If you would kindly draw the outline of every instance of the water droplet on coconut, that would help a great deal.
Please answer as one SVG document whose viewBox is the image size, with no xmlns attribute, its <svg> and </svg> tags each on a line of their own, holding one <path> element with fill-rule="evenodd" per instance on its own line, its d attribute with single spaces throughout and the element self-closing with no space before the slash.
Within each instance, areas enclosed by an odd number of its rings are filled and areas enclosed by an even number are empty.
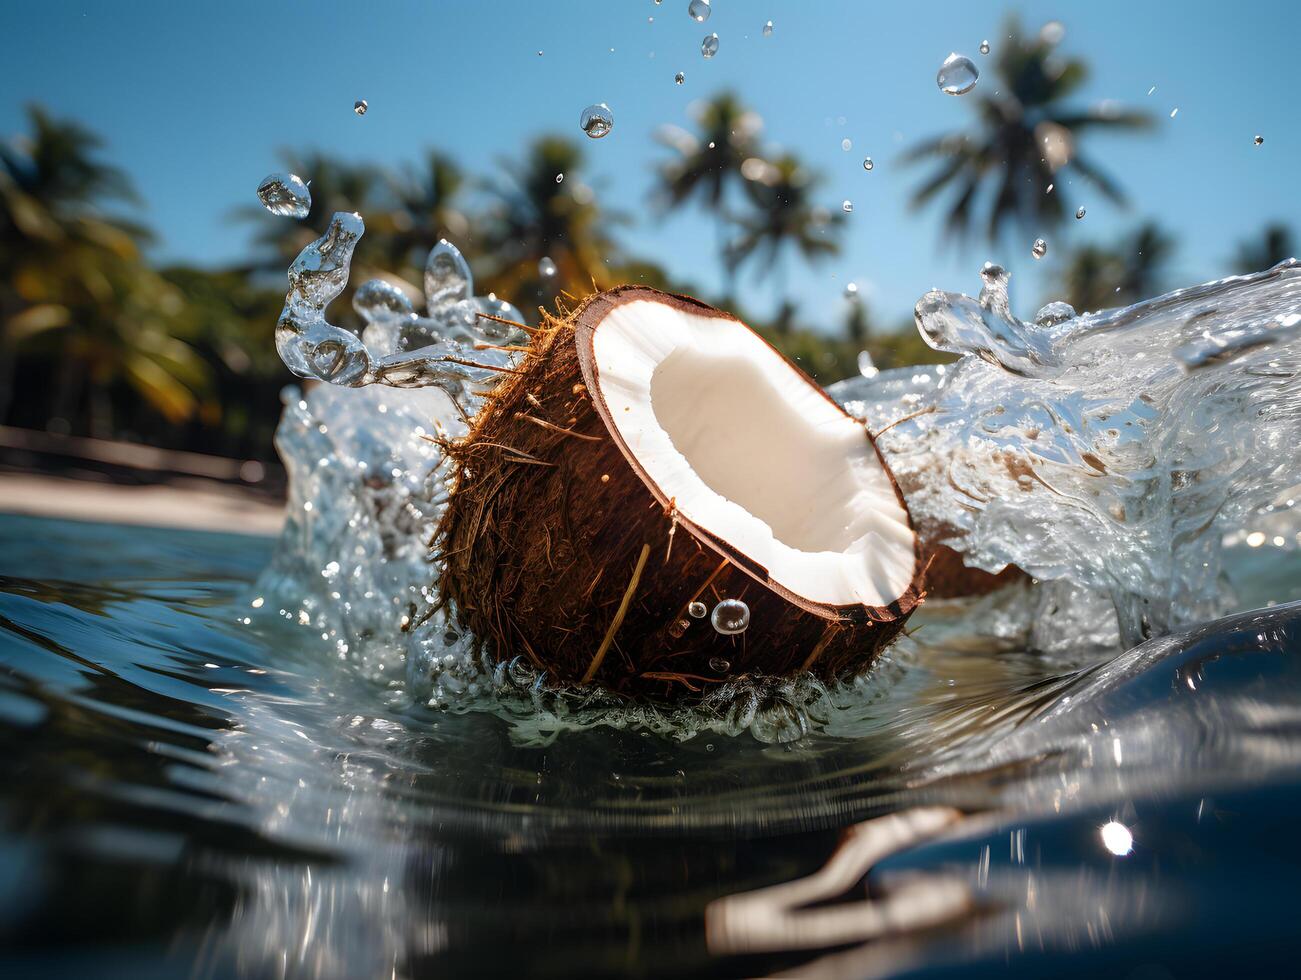
<svg viewBox="0 0 1301 980">
<path fill-rule="evenodd" d="M 729 661 L 720 657 L 714 657 L 709 660 L 709 668 L 716 673 L 723 674 L 730 670 L 731 665 Z"/>
<path fill-rule="evenodd" d="M 852 213 L 854 209 L 853 201 L 846 199 L 842 203 L 842 211 L 846 213 Z"/>
<path fill-rule="evenodd" d="M 771 19 L 765 23 L 762 32 L 764 37 L 768 37 L 772 36 L 774 28 Z"/>
<path fill-rule="evenodd" d="M 690 603 L 688 607 L 688 613 L 692 618 L 701 619 L 707 615 L 708 610 L 705 604 L 701 601 L 695 600 Z"/>
<path fill-rule="evenodd" d="M 979 78 L 979 71 L 973 62 L 967 57 L 954 52 L 945 59 L 936 76 L 937 85 L 944 94 L 956 96 L 965 94 L 974 88 Z"/>
<path fill-rule="evenodd" d="M 589 138 L 597 139 L 605 136 L 611 131 L 613 124 L 613 117 L 610 109 L 606 103 L 590 105 L 584 109 L 580 117 L 580 126 Z"/>
<path fill-rule="evenodd" d="M 357 115 L 361 116 L 365 115 L 368 109 L 368 102 L 363 99 L 356 101 L 354 105 L 354 111 Z"/>
<path fill-rule="evenodd" d="M 702 56 L 707 59 L 712 58 L 717 52 L 719 48 L 719 39 L 717 33 L 712 33 L 703 39 L 701 47 Z"/>
<path fill-rule="evenodd" d="M 675 84 L 680 85 L 684 84 L 685 78 L 685 74 L 682 72 L 677 72 L 674 77 Z"/>
<path fill-rule="evenodd" d="M 1048 247 L 1046 240 L 1039 238 L 1034 241 L 1032 248 L 1032 254 L 1035 259 L 1040 259 L 1046 254 Z"/>
<path fill-rule="evenodd" d="M 539 260 L 538 267 L 539 275 L 545 278 L 550 278 L 556 276 L 557 268 L 553 260 L 549 257 L 544 257 Z"/>
<path fill-rule="evenodd" d="M 558 185 L 562 183 L 564 179 L 564 172 L 556 174 L 555 181 Z"/>
<path fill-rule="evenodd" d="M 979 52 L 983 55 L 989 55 L 991 48 L 989 41 L 987 40 L 982 40 L 979 46 Z"/>
<path fill-rule="evenodd" d="M 864 170 L 869 171 L 874 170 L 874 160 L 870 157 L 866 157 L 863 161 L 863 166 Z"/>
<path fill-rule="evenodd" d="M 284 173 L 275 173 L 264 178 L 258 186 L 257 195 L 264 207 L 271 213 L 278 216 L 288 216 L 301 219 L 308 215 L 311 205 L 310 191 L 305 183 L 296 175 Z"/>
<path fill-rule="evenodd" d="M 1083 219 L 1086 215 L 1086 211 L 1085 207 L 1081 206 L 1076 210 L 1075 216 L 1077 220 Z"/>
<path fill-rule="evenodd" d="M 844 138 L 846 139 L 842 139 L 841 144 L 842 151 L 849 151 L 852 147 L 852 141 L 848 138 Z"/>
<path fill-rule="evenodd" d="M 743 632 L 748 628 L 750 621 L 750 609 L 746 603 L 738 599 L 726 599 L 716 605 L 711 615 L 711 623 L 716 631 L 725 635 L 734 635 Z"/>
<path fill-rule="evenodd" d="M 688 11 L 690 17 L 698 23 L 702 23 L 709 19 L 712 12 L 710 0 L 690 0 Z"/>
<path fill-rule="evenodd" d="M 1264 141 L 1264 137 L 1261 135 L 1256 135 L 1253 141 L 1254 145 L 1258 146 L 1262 145 Z"/>
</svg>

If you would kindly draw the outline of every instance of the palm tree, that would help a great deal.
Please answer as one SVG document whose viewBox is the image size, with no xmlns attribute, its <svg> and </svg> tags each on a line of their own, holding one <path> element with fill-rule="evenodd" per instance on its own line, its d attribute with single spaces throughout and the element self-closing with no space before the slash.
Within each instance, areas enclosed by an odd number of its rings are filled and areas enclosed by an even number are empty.
<svg viewBox="0 0 1301 980">
<path fill-rule="evenodd" d="M 1272 223 L 1266 227 L 1258 239 L 1240 242 L 1234 267 L 1238 273 L 1246 274 L 1267 269 L 1297 254 L 1290 231 L 1286 226 L 1280 223 Z"/>
<path fill-rule="evenodd" d="M 79 124 L 55 119 L 35 105 L 27 110 L 32 135 L 0 149 L 0 263 L 9 275 L 0 285 L 0 418 L 5 417 L 13 389 L 12 369 L 19 348 L 42 352 L 54 371 L 52 414 L 67 417 L 87 401 L 92 431 L 106 435 L 111 427 L 110 388 L 121 380 L 172 423 L 188 418 L 198 407 L 197 393 L 207 384 L 206 367 L 190 345 L 172 335 L 181 300 L 178 293 L 145 265 L 139 249 L 147 233 L 129 220 L 105 218 L 98 207 L 107 200 L 135 202 L 135 194 L 125 173 L 97 158 L 101 140 Z"/>
<path fill-rule="evenodd" d="M 1087 80 L 1088 68 L 1082 59 L 1064 58 L 1055 51 L 1057 37 L 1046 31 L 1035 37 L 1025 38 L 1015 17 L 1006 23 L 994 68 L 996 79 L 983 84 L 969 99 L 979 118 L 975 131 L 932 138 L 912 148 L 904 159 L 909 163 L 938 159 L 938 167 L 913 194 L 913 206 L 923 206 L 945 191 L 952 191 L 946 222 L 951 231 L 967 234 L 982 209 L 986 236 L 994 240 L 1010 221 L 1031 232 L 1059 223 L 1067 210 L 1060 186 L 1073 177 L 1083 179 L 1116 204 L 1125 202 L 1120 186 L 1079 148 L 1083 137 L 1090 131 L 1117 132 L 1149 128 L 1153 120 L 1146 113 L 1123 110 L 1107 102 L 1084 110 L 1063 104 Z"/>
<path fill-rule="evenodd" d="M 406 168 L 401 174 L 388 176 L 387 182 L 395 202 L 390 221 L 392 228 L 387 242 L 390 264 L 395 273 L 402 267 L 421 269 L 429 252 L 441 239 L 450 239 L 465 253 L 473 250 L 471 223 L 456 205 L 466 185 L 465 175 L 455 161 L 439 151 L 429 151 L 420 165 Z"/>
<path fill-rule="evenodd" d="M 1165 268 L 1173 251 L 1173 241 L 1153 223 L 1147 223 L 1110 248 L 1094 245 L 1081 246 L 1070 255 L 1062 275 L 1061 288 L 1067 302 L 1082 312 L 1132 304 L 1160 293 L 1165 287 Z"/>
<path fill-rule="evenodd" d="M 813 192 L 819 181 L 794 156 L 787 154 L 774 161 L 763 161 L 761 166 L 747 166 L 746 196 L 751 208 L 736 219 L 740 234 L 729 244 L 726 254 L 727 265 L 732 271 L 750 260 L 759 260 L 761 273 L 776 269 L 772 282 L 776 296 L 785 293 L 785 253 L 791 248 L 807 261 L 814 262 L 838 253 L 839 245 L 834 237 L 843 229 L 842 214 L 813 204 Z"/>
<path fill-rule="evenodd" d="M 484 285 L 526 309 L 530 298 L 545 302 L 562 290 L 581 297 L 609 278 L 609 265 L 619 261 L 615 242 L 607 235 L 606 228 L 620 217 L 602 209 L 596 202 L 595 192 L 580 179 L 584 160 L 579 146 L 564 137 L 544 136 L 534 142 L 521 162 L 502 163 L 507 180 L 487 185 L 498 203 L 487 216 L 487 251 L 496 261 L 484 279 Z M 555 264 L 555 275 L 542 277 L 538 263 L 547 258 Z"/>
<path fill-rule="evenodd" d="M 741 184 L 742 168 L 747 160 L 758 156 L 757 141 L 763 120 L 754 112 L 746 108 L 734 94 L 725 92 L 714 97 L 702 107 L 696 119 L 698 131 L 695 135 L 675 126 L 663 126 L 656 136 L 660 142 L 676 152 L 676 156 L 659 167 L 659 185 L 656 194 L 660 206 L 667 210 L 674 210 L 696 198 L 715 215 L 720 255 L 729 271 L 726 260 L 726 240 L 728 221 L 725 204 L 729 188 Z"/>
</svg>

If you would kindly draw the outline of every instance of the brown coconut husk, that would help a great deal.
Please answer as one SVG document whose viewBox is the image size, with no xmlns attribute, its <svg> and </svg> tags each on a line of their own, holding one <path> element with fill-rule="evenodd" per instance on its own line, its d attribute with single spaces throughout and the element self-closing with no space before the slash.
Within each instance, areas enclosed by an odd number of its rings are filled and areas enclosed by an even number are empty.
<svg viewBox="0 0 1301 980">
<path fill-rule="evenodd" d="M 934 598 L 964 598 L 982 596 L 1017 582 L 1027 581 L 1028 575 L 1015 565 L 1009 565 L 996 574 L 966 565 L 961 553 L 942 543 L 927 544 L 924 550 L 926 555 L 924 579 L 925 595 Z"/>
<path fill-rule="evenodd" d="M 830 680 L 863 671 L 898 633 L 922 597 L 919 555 L 912 585 L 896 602 L 881 608 L 823 606 L 787 592 L 750 559 L 685 518 L 643 472 L 609 420 L 592 355 L 592 333 L 614 305 L 649 298 L 714 318 L 728 316 L 699 302 L 642 287 L 622 287 L 590 297 L 566 316 L 545 316 L 521 364 L 495 388 L 464 438 L 445 446 L 455 468 L 453 489 L 434 541 L 442 562 L 441 594 L 453 604 L 456 619 L 500 660 L 523 654 L 557 681 L 598 684 L 623 692 L 700 690 L 749 672 L 784 676 L 807 670 Z M 721 598 L 741 598 L 751 609 L 750 629 L 736 636 L 718 634 L 708 620 L 689 617 L 688 604 L 698 599 L 711 609 Z"/>
</svg>

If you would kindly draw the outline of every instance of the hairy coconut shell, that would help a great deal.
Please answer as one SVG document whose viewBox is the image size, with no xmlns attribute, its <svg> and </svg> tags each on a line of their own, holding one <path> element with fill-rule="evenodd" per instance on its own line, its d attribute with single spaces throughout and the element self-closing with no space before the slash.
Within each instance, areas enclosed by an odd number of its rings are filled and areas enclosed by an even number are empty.
<svg viewBox="0 0 1301 980">
<path fill-rule="evenodd" d="M 546 317 L 518 370 L 503 379 L 473 421 L 469 435 L 446 448 L 455 464 L 454 484 L 434 542 L 442 561 L 441 591 L 454 605 L 456 619 L 500 660 L 523 654 L 558 681 L 595 682 L 622 692 L 697 689 L 746 673 L 789 674 L 808 669 L 827 679 L 862 671 L 900 630 L 922 596 L 916 583 L 922 562 L 914 565 L 914 584 L 894 604 L 880 608 L 825 606 L 790 594 L 743 554 L 685 519 L 649 480 L 608 419 L 592 353 L 592 335 L 610 308 L 642 298 L 675 305 L 702 316 L 728 317 L 697 301 L 642 287 L 622 287 L 590 297 L 564 319 Z M 697 598 L 711 609 L 722 598 L 741 598 L 752 610 L 749 630 L 733 637 L 715 632 L 708 619 L 690 618 L 687 606 Z"/>
</svg>

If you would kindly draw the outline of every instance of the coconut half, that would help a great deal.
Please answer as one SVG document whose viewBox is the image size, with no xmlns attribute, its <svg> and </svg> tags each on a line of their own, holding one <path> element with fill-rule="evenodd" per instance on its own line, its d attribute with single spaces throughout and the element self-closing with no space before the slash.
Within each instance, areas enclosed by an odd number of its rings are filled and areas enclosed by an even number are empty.
<svg viewBox="0 0 1301 980">
<path fill-rule="evenodd" d="M 808 376 L 737 319 L 693 300 L 634 286 L 592 296 L 563 320 L 547 319 L 517 372 L 502 382 L 463 440 L 448 447 L 459 468 L 436 544 L 444 556 L 442 588 L 462 622 L 501 659 L 522 653 L 559 679 L 627 689 L 680 684 L 695 689 L 745 673 L 844 675 L 866 667 L 920 600 L 919 544 L 900 493 L 864 425 L 848 416 Z M 739 599 L 751 609 L 749 629 L 731 636 L 687 612 L 696 601 L 711 609 L 723 599 Z"/>
</svg>

